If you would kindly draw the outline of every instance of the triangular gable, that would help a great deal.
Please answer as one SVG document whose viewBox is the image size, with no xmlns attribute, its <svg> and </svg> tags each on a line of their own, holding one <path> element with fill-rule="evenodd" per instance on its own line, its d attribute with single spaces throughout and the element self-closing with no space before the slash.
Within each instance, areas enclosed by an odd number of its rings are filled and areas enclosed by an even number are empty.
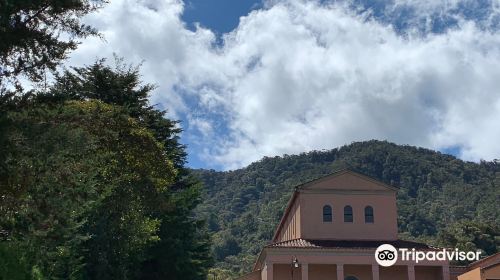
<svg viewBox="0 0 500 280">
<path fill-rule="evenodd" d="M 397 191 L 398 189 L 389 185 L 366 176 L 348 169 L 346 169 L 335 173 L 309 182 L 299 186 L 299 189 L 306 190 L 330 190 L 353 191 Z"/>
<path fill-rule="evenodd" d="M 303 190 L 325 190 L 356 191 L 390 191 L 397 192 L 398 188 L 389 185 L 364 175 L 348 169 L 345 169 L 329 175 L 308 182 L 298 186 L 296 186 L 295 190 L 286 207 L 282 217 L 276 229 L 272 240 L 275 242 L 290 212 L 297 200 L 299 193 Z"/>
</svg>

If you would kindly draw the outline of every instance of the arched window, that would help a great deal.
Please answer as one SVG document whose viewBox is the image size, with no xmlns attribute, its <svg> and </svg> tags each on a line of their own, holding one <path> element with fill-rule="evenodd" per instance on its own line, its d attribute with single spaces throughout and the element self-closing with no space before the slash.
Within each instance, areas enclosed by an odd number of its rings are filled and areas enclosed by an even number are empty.
<svg viewBox="0 0 500 280">
<path fill-rule="evenodd" d="M 358 278 L 353 276 L 349 276 L 345 277 L 345 280 L 358 280 Z"/>
<path fill-rule="evenodd" d="M 365 208 L 365 223 L 374 223 L 374 212 L 373 207 L 369 206 L 368 206 L 366 207 Z"/>
<path fill-rule="evenodd" d="M 325 205 L 323 208 L 323 222 L 332 222 L 332 207 L 328 205 Z"/>
<path fill-rule="evenodd" d="M 349 223 L 353 222 L 353 210 L 351 206 L 349 205 L 348 205 L 344 207 L 344 222 L 349 222 Z"/>
</svg>

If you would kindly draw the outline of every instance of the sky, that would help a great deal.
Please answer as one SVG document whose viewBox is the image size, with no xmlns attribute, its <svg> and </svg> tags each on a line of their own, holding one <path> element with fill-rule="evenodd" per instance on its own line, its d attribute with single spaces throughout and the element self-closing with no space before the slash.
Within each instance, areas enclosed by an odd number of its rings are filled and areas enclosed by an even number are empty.
<svg viewBox="0 0 500 280">
<path fill-rule="evenodd" d="M 179 120 L 183 131 L 181 141 L 187 145 L 188 167 L 229 170 L 243 167 L 264 157 L 335 148 L 352 142 L 376 139 L 428 148 L 452 154 L 469 161 L 500 159 L 500 0 L 486 0 L 184 0 L 113 0 L 104 8 L 83 20 L 100 30 L 105 39 L 86 38 L 68 61 L 69 65 L 82 66 L 104 57 L 111 65 L 115 54 L 134 64 L 140 64 L 143 81 L 158 85 L 150 99 L 157 107 L 168 111 L 168 117 Z"/>
</svg>

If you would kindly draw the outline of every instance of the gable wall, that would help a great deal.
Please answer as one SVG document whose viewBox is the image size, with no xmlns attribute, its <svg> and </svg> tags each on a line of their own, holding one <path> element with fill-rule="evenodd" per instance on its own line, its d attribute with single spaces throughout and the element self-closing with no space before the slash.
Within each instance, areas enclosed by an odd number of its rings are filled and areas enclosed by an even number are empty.
<svg viewBox="0 0 500 280">
<path fill-rule="evenodd" d="M 458 276 L 458 280 L 482 280 L 481 277 L 481 272 L 480 268 L 477 268 L 468 272 Z"/>
<path fill-rule="evenodd" d="M 303 184 L 293 196 L 274 237 L 272 242 L 280 242 L 299 238 L 306 239 L 332 239 L 355 240 L 397 240 L 397 228 L 396 189 L 357 173 L 346 171 Z M 322 210 L 324 205 L 330 205 L 333 209 L 333 222 L 323 222 Z M 367 205 L 374 208 L 375 223 L 365 223 L 364 209 Z M 354 221 L 350 223 L 344 223 L 344 208 L 347 204 L 353 207 Z"/>
<path fill-rule="evenodd" d="M 388 192 L 376 194 L 372 193 L 326 193 L 300 193 L 299 198 L 301 206 L 301 228 L 302 238 L 307 239 L 328 239 L 351 240 L 397 240 L 397 221 L 396 194 L 393 192 Z M 324 205 L 330 205 L 333 210 L 333 222 L 323 222 L 322 210 Z M 364 210 L 366 206 L 372 206 L 374 210 L 374 223 L 365 223 Z M 349 204 L 353 209 L 353 223 L 344 223 L 344 207 Z"/>
<path fill-rule="evenodd" d="M 364 190 L 383 191 L 387 191 L 388 189 L 385 185 L 370 178 L 360 175 L 349 172 L 344 172 L 338 175 L 328 176 L 315 181 L 310 182 L 304 189 L 327 189 L 344 190 L 351 191 Z"/>
<path fill-rule="evenodd" d="M 301 221 L 300 204 L 296 199 L 294 203 L 291 207 L 289 211 L 290 211 L 288 216 L 284 222 L 282 229 L 278 236 L 278 239 L 273 242 L 279 242 L 289 240 L 296 239 L 301 237 L 301 232 L 300 225 Z"/>
<path fill-rule="evenodd" d="M 486 279 L 500 279 L 500 263 L 499 263 L 495 265 L 484 269 L 484 273 L 483 278 Z"/>
</svg>

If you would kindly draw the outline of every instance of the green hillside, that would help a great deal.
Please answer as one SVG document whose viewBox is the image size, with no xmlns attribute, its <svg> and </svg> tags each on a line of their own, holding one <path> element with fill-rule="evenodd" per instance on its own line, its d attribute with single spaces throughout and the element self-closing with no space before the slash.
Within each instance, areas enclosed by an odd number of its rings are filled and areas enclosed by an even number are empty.
<svg viewBox="0 0 500 280">
<path fill-rule="evenodd" d="M 452 156 L 426 149 L 409 146 L 403 146 L 381 141 L 368 141 L 355 143 L 328 151 L 315 151 L 298 155 L 287 155 L 280 157 L 265 158 L 242 169 L 226 172 L 219 172 L 211 170 L 192 170 L 205 183 L 205 198 L 199 209 L 198 213 L 206 219 L 213 238 L 213 251 L 217 264 L 217 270 L 236 275 L 249 270 L 263 245 L 269 242 L 295 185 L 326 175 L 337 169 L 347 167 L 400 188 L 398 195 L 399 229 L 401 238 L 421 240 L 437 245 L 457 246 L 467 249 L 481 248 L 488 255 L 500 250 L 499 225 L 500 221 L 500 163 L 496 161 L 475 163 L 463 161 Z"/>
</svg>

